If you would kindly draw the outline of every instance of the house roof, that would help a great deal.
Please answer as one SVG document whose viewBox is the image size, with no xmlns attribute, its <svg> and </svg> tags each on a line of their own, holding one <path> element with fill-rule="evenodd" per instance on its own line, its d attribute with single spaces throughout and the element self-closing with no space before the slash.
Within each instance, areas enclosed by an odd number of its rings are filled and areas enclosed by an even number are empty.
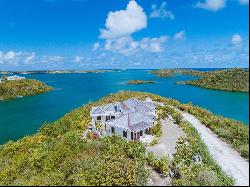
<svg viewBox="0 0 250 187">
<path fill-rule="evenodd" d="M 145 114 L 139 111 L 136 111 L 134 112 L 124 114 L 121 116 L 115 119 L 108 122 L 107 123 L 108 125 L 117 127 L 121 128 L 125 130 L 128 130 L 137 131 L 145 129 L 153 125 L 154 120 L 152 116 L 145 115 Z"/>
<path fill-rule="evenodd" d="M 137 123 L 131 126 L 130 129 L 135 132 L 146 129 L 152 126 L 152 123 L 147 123 L 143 121 L 138 123 Z"/>
<path fill-rule="evenodd" d="M 110 115 L 114 111 L 117 115 L 116 119 L 111 119 L 111 120 L 107 122 L 110 126 L 113 126 L 121 128 L 127 130 L 137 131 L 148 128 L 149 127 L 153 124 L 155 116 L 151 113 L 156 107 L 153 102 L 147 101 L 143 101 L 143 102 L 137 99 L 133 98 L 132 98 L 122 102 L 112 103 L 103 106 L 93 107 L 91 111 L 91 115 Z M 118 112 L 116 113 L 115 108 L 116 105 L 118 108 Z"/>
</svg>

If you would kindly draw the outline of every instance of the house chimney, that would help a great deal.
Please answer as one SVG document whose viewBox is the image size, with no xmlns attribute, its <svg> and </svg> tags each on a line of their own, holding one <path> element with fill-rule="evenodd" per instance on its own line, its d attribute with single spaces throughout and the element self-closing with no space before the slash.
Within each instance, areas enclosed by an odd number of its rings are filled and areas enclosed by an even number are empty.
<svg viewBox="0 0 250 187">
<path fill-rule="evenodd" d="M 128 112 L 128 127 L 130 128 L 131 127 L 130 118 L 130 114 Z"/>
</svg>

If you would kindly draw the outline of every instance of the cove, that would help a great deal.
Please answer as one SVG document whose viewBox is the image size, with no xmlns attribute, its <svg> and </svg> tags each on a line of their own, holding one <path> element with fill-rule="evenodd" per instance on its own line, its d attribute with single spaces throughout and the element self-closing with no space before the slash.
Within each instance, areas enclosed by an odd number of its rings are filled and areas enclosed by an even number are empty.
<svg viewBox="0 0 250 187">
<path fill-rule="evenodd" d="M 158 78 L 148 72 L 151 70 L 122 70 L 102 73 L 63 74 L 33 74 L 21 75 L 30 78 L 40 80 L 53 87 L 55 89 L 48 93 L 5 101 L 0 101 L 0 144 L 4 143 L 10 140 L 16 140 L 25 136 L 35 133 L 44 122 L 54 121 L 73 109 L 85 104 L 90 101 L 94 101 L 108 94 L 123 90 L 127 90 L 148 92 L 175 99 L 184 103 L 191 102 L 196 105 L 206 108 L 216 114 L 244 122 L 247 126 L 249 123 L 249 93 L 238 93 L 205 89 L 189 85 L 185 85 L 175 84 L 175 82 L 195 79 L 195 77 L 181 75 L 176 77 L 168 78 Z M 130 80 L 138 80 L 136 79 L 155 81 L 153 84 L 139 84 L 141 85 L 125 84 Z"/>
</svg>

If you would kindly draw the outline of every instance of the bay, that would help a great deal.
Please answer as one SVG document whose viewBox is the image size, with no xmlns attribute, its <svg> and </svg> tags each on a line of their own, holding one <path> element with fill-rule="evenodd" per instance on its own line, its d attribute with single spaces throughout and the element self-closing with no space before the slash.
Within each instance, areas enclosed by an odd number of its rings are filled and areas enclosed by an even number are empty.
<svg viewBox="0 0 250 187">
<path fill-rule="evenodd" d="M 64 74 L 33 74 L 21 75 L 30 78 L 40 80 L 53 87 L 53 91 L 47 93 L 0 102 L 0 144 L 4 143 L 10 140 L 16 140 L 25 136 L 35 133 L 45 121 L 50 122 L 58 119 L 71 110 L 87 103 L 90 101 L 94 101 L 108 94 L 123 90 L 127 90 L 148 92 L 175 99 L 185 103 L 190 102 L 205 108 L 217 114 L 244 122 L 247 126 L 249 123 L 249 93 L 238 93 L 205 89 L 189 85 L 179 85 L 174 82 L 197 79 L 195 77 L 182 75 L 171 78 L 158 78 L 148 72 L 151 70 L 123 70 L 118 71 L 99 73 Z M 127 81 L 136 79 L 145 80 L 152 80 L 157 82 L 152 84 L 144 84 L 136 85 L 126 84 Z"/>
</svg>

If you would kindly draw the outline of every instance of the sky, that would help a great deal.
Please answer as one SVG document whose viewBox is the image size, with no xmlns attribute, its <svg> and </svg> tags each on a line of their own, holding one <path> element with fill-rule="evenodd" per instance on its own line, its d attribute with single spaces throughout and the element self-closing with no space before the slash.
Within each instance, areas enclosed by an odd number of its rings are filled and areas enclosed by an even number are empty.
<svg viewBox="0 0 250 187">
<path fill-rule="evenodd" d="M 249 67 L 249 0 L 34 0 L 0 0 L 0 71 L 10 70 L 17 71 L 27 70 L 82 69 L 136 68 L 141 69 L 168 68 L 216 68 L 239 67 Z"/>
</svg>

